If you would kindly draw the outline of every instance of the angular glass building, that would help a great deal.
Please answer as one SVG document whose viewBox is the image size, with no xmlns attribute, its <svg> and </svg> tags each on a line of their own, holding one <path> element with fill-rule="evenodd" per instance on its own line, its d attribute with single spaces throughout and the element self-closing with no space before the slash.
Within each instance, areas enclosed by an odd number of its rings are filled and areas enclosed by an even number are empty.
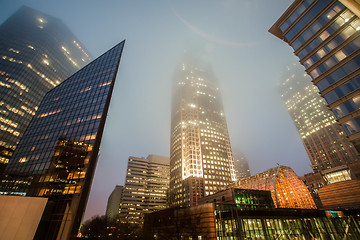
<svg viewBox="0 0 360 240">
<path fill-rule="evenodd" d="M 48 198 L 48 204 L 34 239 L 67 239 L 76 236 L 86 204 L 97 161 L 102 135 L 124 43 L 123 41 L 86 66 L 46 94 L 39 108 L 19 144 L 5 171 L 5 177 L 2 181 L 2 193 Z"/>
<path fill-rule="evenodd" d="M 170 201 L 172 205 L 183 206 L 196 205 L 199 198 L 212 194 L 224 188 L 236 179 L 227 125 L 220 92 L 217 82 L 209 66 L 189 59 L 187 63 L 182 64 L 175 74 L 173 85 L 172 113 L 171 117 L 170 169 Z"/>
<path fill-rule="evenodd" d="M 356 1 L 344 0 L 340 1 L 330 0 L 296 0 L 269 30 L 273 34 L 289 44 L 293 49 L 295 55 L 299 57 L 301 64 L 305 67 L 306 71 L 312 78 L 313 83 L 318 87 L 320 94 L 326 101 L 336 117 L 337 122 L 341 125 L 356 149 L 360 152 L 360 67 L 360 53 L 359 49 L 360 45 L 360 18 L 344 5 L 345 4 L 350 7 L 357 6 L 354 10 L 356 13 L 359 5 Z"/>
<path fill-rule="evenodd" d="M 328 109 L 326 101 L 319 95 L 317 87 L 312 84 L 311 79 L 300 67 L 294 64 L 287 67 L 283 81 L 279 88 L 282 99 L 297 129 L 309 157 L 313 171 L 317 172 L 326 170 L 354 162 L 359 160 L 355 149 L 346 137 L 346 135 L 340 126 L 336 122 L 334 114 Z"/>
<path fill-rule="evenodd" d="M 35 10 L 28 7 L 22 7 L 0 26 L 0 173 L 6 166 L 32 118 L 37 110 L 42 99 L 47 92 L 59 84 L 68 77 L 90 62 L 91 58 L 88 52 L 80 42 L 64 24 L 60 20 Z"/>
</svg>

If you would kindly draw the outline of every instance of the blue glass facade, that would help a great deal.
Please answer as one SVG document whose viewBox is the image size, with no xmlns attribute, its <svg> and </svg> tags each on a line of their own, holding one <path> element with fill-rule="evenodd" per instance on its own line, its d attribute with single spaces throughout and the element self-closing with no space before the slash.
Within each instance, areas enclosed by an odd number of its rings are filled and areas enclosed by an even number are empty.
<svg viewBox="0 0 360 240">
<path fill-rule="evenodd" d="M 37 110 L 42 99 L 47 92 L 59 84 L 68 77 L 90 62 L 91 58 L 80 42 L 60 20 L 30 8 L 26 7 L 22 7 L 0 26 L 0 173 L 2 164 L 4 167 L 9 160 L 32 118 Z"/>
<path fill-rule="evenodd" d="M 292 118 L 309 157 L 311 164 L 310 166 L 314 172 L 324 171 L 360 160 L 354 147 L 348 140 L 342 128 L 337 124 L 336 119 L 343 109 L 339 109 L 336 116 L 328 109 L 326 101 L 319 95 L 317 87 L 313 85 L 309 76 L 305 74 L 303 68 L 296 63 L 288 66 L 283 81 L 279 88 L 282 99 L 289 113 Z"/>
<path fill-rule="evenodd" d="M 86 66 L 46 94 L 39 108 L 14 153 L 5 171 L 5 176 L 2 180 L 2 191 L 6 194 L 12 194 L 42 197 L 48 197 L 51 207 L 50 217 L 38 228 L 37 235 L 41 239 L 67 239 L 76 235 L 86 203 L 95 169 L 103 130 L 124 43 L 122 42 Z M 60 226 L 64 227 L 65 231 L 59 231 Z"/>
<path fill-rule="evenodd" d="M 330 108 L 358 151 L 360 150 L 360 113 L 358 101 L 360 93 L 360 49 L 360 22 L 359 17 L 346 7 L 340 1 L 328 0 L 315 0 L 310 5 L 309 1 L 300 1 L 296 0 L 272 27 L 269 31 L 289 44 L 294 50 L 295 55 L 299 57 L 300 63 L 304 65 L 306 71 L 312 78 L 314 83 L 320 91 L 320 95 L 325 98 Z M 295 17 L 292 16 L 298 12 Z"/>
</svg>

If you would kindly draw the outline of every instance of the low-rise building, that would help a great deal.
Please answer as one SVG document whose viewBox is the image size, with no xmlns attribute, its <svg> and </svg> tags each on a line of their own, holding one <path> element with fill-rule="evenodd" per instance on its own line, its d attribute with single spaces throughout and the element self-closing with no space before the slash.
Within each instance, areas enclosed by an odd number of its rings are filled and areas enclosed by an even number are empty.
<svg viewBox="0 0 360 240">
<path fill-rule="evenodd" d="M 337 239 L 359 239 L 360 233 L 358 226 L 360 221 L 359 212 L 339 211 L 327 211 L 311 209 L 282 209 L 278 208 L 258 209 L 245 209 L 237 204 L 223 203 L 215 203 L 213 202 L 185 208 L 170 208 L 145 215 L 144 230 L 145 239 L 181 239 L 185 240 L 196 239 L 218 240 L 237 239 Z"/>
<path fill-rule="evenodd" d="M 240 180 L 234 184 L 236 187 L 248 189 L 267 190 L 271 192 L 271 195 L 276 208 L 292 208 L 313 209 L 317 208 L 313 199 L 310 193 L 304 183 L 299 178 L 291 168 L 286 166 L 280 166 L 273 168 L 245 179 Z"/>
</svg>

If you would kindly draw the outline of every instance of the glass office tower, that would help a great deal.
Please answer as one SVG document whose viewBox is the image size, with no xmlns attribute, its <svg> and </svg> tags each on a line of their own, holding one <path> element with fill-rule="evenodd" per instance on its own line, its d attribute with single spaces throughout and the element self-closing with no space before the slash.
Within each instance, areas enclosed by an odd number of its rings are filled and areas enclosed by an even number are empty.
<svg viewBox="0 0 360 240">
<path fill-rule="evenodd" d="M 350 1 L 318 0 L 296 0 L 269 30 L 273 34 L 288 43 L 294 50 L 295 55 L 299 57 L 301 64 L 305 67 L 306 71 L 312 78 L 313 83 L 318 87 L 321 96 L 325 98 L 330 109 L 334 112 L 337 122 L 341 125 L 358 152 L 360 151 L 360 60 L 360 53 L 359 49 L 360 43 L 360 22 L 359 17 L 341 3 Z"/>
<path fill-rule="evenodd" d="M 311 79 L 304 71 L 301 66 L 297 66 L 297 63 L 287 67 L 285 74 L 285 79 L 279 87 L 281 97 L 297 129 L 311 162 L 311 168 L 316 172 L 327 170 L 336 167 L 351 163 L 359 159 L 353 146 L 348 140 L 343 130 L 336 122 L 335 116 L 327 107 L 326 101 L 319 95 L 317 87 L 312 84 Z"/>
<path fill-rule="evenodd" d="M 3 191 L 7 194 L 13 194 L 29 196 L 46 197 L 49 202 L 41 223 L 34 239 L 67 239 L 76 236 L 83 214 L 88 196 L 97 161 L 101 139 L 122 51 L 124 45 L 124 41 L 107 52 L 86 66 L 46 94 L 39 108 L 14 153 L 5 171 L 6 175 L 2 182 Z"/>
<path fill-rule="evenodd" d="M 173 85 L 172 114 L 171 126 L 170 175 L 170 201 L 172 205 L 185 206 L 196 205 L 199 198 L 212 194 L 223 189 L 229 184 L 236 180 L 232 155 L 228 131 L 220 91 L 216 80 L 212 72 L 210 67 L 195 61 L 190 60 L 186 63 L 182 64 L 175 74 Z"/>
<path fill-rule="evenodd" d="M 56 86 L 68 77 L 90 62 L 91 59 L 87 51 L 80 42 L 64 24 L 60 20 L 35 10 L 28 7 L 22 7 L 0 26 L 0 173 L 6 166 L 22 136 L 35 113 L 38 108 L 40 103 L 46 92 Z"/>
</svg>

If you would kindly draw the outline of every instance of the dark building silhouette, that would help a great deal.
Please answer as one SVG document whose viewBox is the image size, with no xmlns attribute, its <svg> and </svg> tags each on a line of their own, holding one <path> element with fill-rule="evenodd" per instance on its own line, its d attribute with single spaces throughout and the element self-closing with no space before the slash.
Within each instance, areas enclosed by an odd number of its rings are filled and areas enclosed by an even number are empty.
<svg viewBox="0 0 360 240">
<path fill-rule="evenodd" d="M 91 61 L 88 51 L 64 24 L 60 20 L 35 10 L 28 7 L 22 7 L 8 19 L 0 26 L 0 172 L 5 168 L 15 149 L 32 118 L 37 110 L 42 99 L 47 92 Z"/>
<path fill-rule="evenodd" d="M 116 186 L 110 195 L 108 199 L 106 211 L 106 218 L 109 222 L 110 221 L 118 219 L 119 215 L 119 213 L 122 203 L 124 190 L 124 186 L 116 185 Z"/>
<path fill-rule="evenodd" d="M 86 66 L 46 94 L 39 108 L 14 153 L 4 173 L 1 186 L 3 193 L 8 194 L 48 198 L 48 203 L 41 222 L 35 235 L 35 239 L 67 239 L 76 236 L 86 204 L 97 161 L 101 139 L 107 114 L 124 43 L 123 41 Z"/>
<path fill-rule="evenodd" d="M 210 195 L 224 188 L 231 183 L 236 180 L 230 143 L 226 120 L 219 87 L 211 68 L 205 64 L 191 60 L 186 61 L 176 71 L 173 84 L 172 115 L 171 122 L 170 167 L 170 201 L 172 205 L 185 206 L 196 205 L 199 198 Z"/>
</svg>

